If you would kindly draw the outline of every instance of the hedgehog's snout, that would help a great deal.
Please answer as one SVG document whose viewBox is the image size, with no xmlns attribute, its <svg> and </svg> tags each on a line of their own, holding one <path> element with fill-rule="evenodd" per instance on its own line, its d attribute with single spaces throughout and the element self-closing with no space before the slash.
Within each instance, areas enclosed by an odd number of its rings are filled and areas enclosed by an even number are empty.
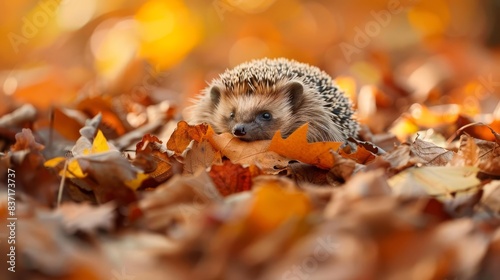
<svg viewBox="0 0 500 280">
<path fill-rule="evenodd" d="M 239 137 L 243 137 L 247 134 L 247 130 L 244 124 L 236 124 L 233 128 L 232 133 L 234 136 Z"/>
</svg>

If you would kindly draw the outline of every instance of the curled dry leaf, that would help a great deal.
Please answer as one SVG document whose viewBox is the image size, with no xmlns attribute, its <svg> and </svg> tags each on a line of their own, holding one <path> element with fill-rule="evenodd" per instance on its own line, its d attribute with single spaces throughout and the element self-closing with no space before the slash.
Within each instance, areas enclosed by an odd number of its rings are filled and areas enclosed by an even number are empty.
<svg viewBox="0 0 500 280">
<path fill-rule="evenodd" d="M 342 157 L 354 160 L 357 163 L 363 164 L 367 164 L 376 159 L 376 154 L 373 153 L 383 152 L 378 149 L 378 148 L 367 142 L 362 142 L 356 141 L 354 142 L 358 145 L 353 153 L 350 145 L 346 145 L 340 149 L 339 153 Z"/>
<path fill-rule="evenodd" d="M 167 149 L 173 151 L 176 155 L 180 155 L 184 152 L 191 142 L 193 140 L 200 143 L 207 133 L 208 126 L 204 124 L 196 125 L 193 126 L 184 121 L 179 121 L 177 127 L 169 139 L 167 143 Z"/>
<path fill-rule="evenodd" d="M 420 163 L 427 166 L 444 166 L 450 162 L 454 154 L 452 151 L 442 148 L 430 142 L 425 141 L 417 139 L 410 145 L 410 152 L 415 163 Z"/>
<path fill-rule="evenodd" d="M 392 151 L 380 157 L 389 163 L 394 171 L 398 172 L 414 165 L 435 166 L 444 166 L 449 163 L 454 155 L 453 152 L 435 145 L 433 143 L 417 139 L 411 143 L 404 143 L 402 144 Z"/>
<path fill-rule="evenodd" d="M 136 155 L 133 162 L 134 165 L 142 169 L 143 171 L 157 182 L 163 182 L 167 180 L 175 174 L 179 172 L 175 169 L 180 169 L 177 161 L 169 156 L 165 148 L 161 144 L 163 143 L 157 137 L 149 134 L 143 136 L 141 141 L 136 144 Z"/>
<path fill-rule="evenodd" d="M 479 139 L 475 139 L 466 135 L 462 135 L 460 138 L 460 146 L 456 156 L 453 158 L 452 165 L 457 166 L 470 165 L 477 166 L 483 173 L 494 176 L 500 176 L 500 145 L 495 142 L 487 141 Z"/>
</svg>

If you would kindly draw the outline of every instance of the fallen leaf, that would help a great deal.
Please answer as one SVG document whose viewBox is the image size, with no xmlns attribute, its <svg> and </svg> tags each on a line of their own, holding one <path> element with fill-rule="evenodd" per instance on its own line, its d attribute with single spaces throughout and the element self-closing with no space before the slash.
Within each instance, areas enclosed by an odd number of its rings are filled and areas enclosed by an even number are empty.
<svg viewBox="0 0 500 280">
<path fill-rule="evenodd" d="M 176 160 L 169 156 L 166 149 L 161 144 L 163 143 L 157 137 L 149 134 L 143 136 L 141 141 L 136 144 L 136 155 L 133 161 L 134 166 L 140 167 L 143 171 L 157 182 L 163 182 L 167 180 L 176 173 L 180 173 L 179 168 L 180 170 L 179 164 Z"/>
<path fill-rule="evenodd" d="M 478 190 L 480 185 L 480 181 L 477 177 L 478 168 L 469 166 L 462 167 L 440 166 L 428 166 L 424 167 L 415 167 L 407 169 L 389 179 L 389 184 L 396 194 L 404 196 L 420 196 L 426 194 L 437 197 L 442 200 L 450 199 L 453 194 L 462 192 Z"/>
<path fill-rule="evenodd" d="M 334 161 L 330 153 L 330 150 L 337 151 L 342 144 L 339 142 L 324 142 L 308 143 L 307 139 L 308 123 L 300 127 L 287 138 L 283 139 L 279 131 L 275 134 L 268 149 L 290 159 L 294 159 L 326 169 L 333 167 Z"/>
<path fill-rule="evenodd" d="M 234 163 L 245 165 L 250 165 L 254 164 L 260 167 L 264 170 L 269 170 L 275 166 L 282 166 L 284 162 L 288 162 L 288 160 L 269 151 L 269 140 L 265 140 L 246 142 L 234 137 L 228 133 L 217 135 L 210 127 L 207 132 L 207 139 L 216 150 L 220 151 L 222 155 L 230 159 Z"/>
<path fill-rule="evenodd" d="M 278 227 L 289 219 L 303 219 L 311 210 L 311 202 L 305 193 L 289 187 L 292 183 L 275 178 L 259 177 L 259 180 L 254 183 L 254 200 L 247 218 L 250 226 L 260 233 L 267 233 Z"/>
<path fill-rule="evenodd" d="M 209 174 L 220 193 L 224 197 L 234 193 L 250 190 L 252 185 L 252 177 L 249 168 L 245 168 L 238 164 L 234 164 L 227 160 L 221 165 L 213 165 L 210 170 Z"/>
<path fill-rule="evenodd" d="M 207 133 L 208 125 L 197 125 L 193 126 L 189 125 L 184 121 L 180 121 L 177 125 L 177 127 L 169 139 L 167 143 L 167 149 L 173 151 L 177 155 L 181 155 L 193 140 L 200 143 L 204 137 Z"/>
<path fill-rule="evenodd" d="M 222 161 L 221 153 L 214 149 L 206 139 L 200 141 L 202 142 L 197 142 L 193 143 L 193 147 L 189 150 L 188 150 L 184 160 L 184 171 L 188 174 L 194 174 L 199 168 L 206 169 L 216 164 L 220 164 Z"/>
</svg>

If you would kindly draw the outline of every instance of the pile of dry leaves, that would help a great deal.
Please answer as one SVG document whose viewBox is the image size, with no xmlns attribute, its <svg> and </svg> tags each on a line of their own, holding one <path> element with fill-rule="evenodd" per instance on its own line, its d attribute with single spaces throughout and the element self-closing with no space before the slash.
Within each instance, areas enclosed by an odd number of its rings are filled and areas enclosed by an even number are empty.
<svg viewBox="0 0 500 280">
<path fill-rule="evenodd" d="M 487 140 L 475 138 L 465 133 L 446 142 L 437 129 L 425 131 L 413 141 L 401 143 L 391 134 L 371 135 L 366 129 L 362 134 L 363 141 L 351 139 L 346 143 L 326 142 L 306 143 L 307 124 L 285 139 L 278 133 L 270 141 L 242 142 L 227 134 L 216 135 L 209 126 L 170 121 L 163 129 L 174 130 L 165 145 L 156 135 L 149 133 L 173 117 L 171 110 L 162 106 L 160 119 L 135 129 L 126 128 L 113 140 L 107 140 L 103 131 L 118 131 L 122 124 L 106 110 L 79 126 L 72 110 L 56 109 L 52 134 L 24 129 L 15 135 L 15 142 L 1 158 L 2 196 L 0 203 L 1 218 L 16 228 L 2 237 L 2 262 L 16 272 L 7 274 L 10 279 L 382 279 L 493 279 L 498 276 L 500 257 L 500 135 L 486 125 L 470 124 L 468 129 L 480 130 Z M 138 137 L 142 137 L 133 150 L 125 148 Z M 405 116 L 395 124 L 395 129 L 411 119 Z M 52 140 L 47 148 L 42 143 L 45 136 Z M 4 118 L 16 118 L 14 112 Z"/>
</svg>

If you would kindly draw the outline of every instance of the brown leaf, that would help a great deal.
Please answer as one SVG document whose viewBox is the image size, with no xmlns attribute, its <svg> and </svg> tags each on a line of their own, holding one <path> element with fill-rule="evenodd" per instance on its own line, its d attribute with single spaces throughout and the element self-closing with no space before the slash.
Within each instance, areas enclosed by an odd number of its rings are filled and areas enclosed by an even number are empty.
<svg viewBox="0 0 500 280">
<path fill-rule="evenodd" d="M 184 121 L 180 121 L 177 125 L 176 129 L 171 136 L 167 143 L 167 149 L 174 151 L 176 155 L 181 155 L 191 142 L 193 140 L 199 143 L 202 139 L 207 133 L 208 126 L 202 124 L 193 126 L 189 125 Z"/>
<path fill-rule="evenodd" d="M 160 186 L 153 191 L 144 195 L 146 196 L 137 203 L 144 214 L 142 224 L 149 229 L 157 231 L 166 231 L 172 234 L 178 234 L 180 230 L 182 235 L 186 234 L 189 228 L 194 227 L 197 219 L 210 204 L 214 203 L 221 202 L 223 199 L 216 187 L 207 173 L 203 170 L 199 170 L 196 174 L 185 176 L 175 176 L 166 183 Z"/>
<path fill-rule="evenodd" d="M 252 177 L 249 168 L 245 168 L 238 164 L 234 164 L 227 160 L 221 165 L 213 165 L 209 173 L 209 174 L 217 188 L 222 196 L 227 196 L 231 194 L 240 192 L 250 190 L 252 185 Z"/>
<path fill-rule="evenodd" d="M 460 146 L 458 151 L 451 163 L 454 166 L 478 166 L 483 173 L 496 176 L 500 175 L 500 146 L 495 142 L 488 141 L 472 138 L 466 135 L 461 135 L 460 140 Z"/>
<path fill-rule="evenodd" d="M 17 215 L 19 218 L 16 223 L 16 241 L 15 245 L 16 261 L 16 274 L 28 279 L 34 279 L 38 278 L 42 275 L 59 278 L 70 279 L 109 279 L 111 276 L 110 269 L 111 263 L 102 251 L 91 244 L 91 242 L 87 243 L 73 235 L 68 234 L 65 230 L 60 216 L 45 209 L 37 208 L 22 203 L 18 200 L 17 205 Z"/>
<path fill-rule="evenodd" d="M 178 162 L 169 156 L 165 148 L 161 144 L 163 143 L 157 137 L 149 134 L 143 136 L 141 141 L 136 144 L 136 156 L 133 162 L 135 166 L 139 167 L 147 174 L 157 182 L 163 182 L 167 180 L 179 171 L 175 169 L 180 169 Z"/>
<path fill-rule="evenodd" d="M 63 108 L 55 107 L 52 112 L 53 124 L 53 128 L 60 134 L 64 137 L 69 140 L 76 141 L 80 136 L 79 131 L 83 124 L 83 123 L 76 119 L 75 117 L 68 114 L 70 112 L 76 114 L 82 114 L 74 109 L 73 111 Z"/>
<path fill-rule="evenodd" d="M 130 164 L 128 160 L 123 157 L 119 152 L 110 152 L 106 153 L 102 153 L 89 157 L 76 159 L 78 162 L 83 172 L 88 173 L 87 178 L 84 179 L 91 187 L 96 197 L 98 203 L 105 203 L 109 201 L 116 201 L 119 206 L 125 206 L 132 202 L 136 201 L 137 197 L 133 190 L 127 186 L 126 182 L 134 180 L 137 176 L 138 170 Z"/>
<path fill-rule="evenodd" d="M 234 163 L 245 165 L 249 165 L 254 164 L 258 166 L 263 170 L 269 170 L 269 172 L 273 172 L 271 169 L 275 166 L 279 166 L 279 168 L 284 168 L 284 163 L 289 161 L 273 152 L 268 151 L 270 140 L 265 140 L 246 142 L 234 137 L 228 133 L 224 133 L 219 135 L 215 134 L 213 130 L 210 127 L 207 132 L 207 138 L 210 143 L 215 149 L 220 151 L 222 155 L 230 159 Z"/>
<path fill-rule="evenodd" d="M 417 139 L 411 144 L 410 150 L 412 158 L 415 163 L 421 163 L 425 165 L 432 166 L 444 166 L 451 161 L 454 154 L 453 152 L 440 147 L 430 142 L 425 141 Z"/>
<path fill-rule="evenodd" d="M 14 151 L 30 150 L 34 152 L 38 152 L 44 149 L 44 146 L 36 142 L 31 130 L 29 129 L 21 129 L 23 130 L 15 135 L 16 141 L 16 143 L 12 146 L 11 147 L 11 151 L 16 152 Z"/>
<path fill-rule="evenodd" d="M 351 146 L 347 145 L 340 149 L 339 153 L 342 157 L 354 160 L 356 163 L 363 164 L 367 164 L 374 160 L 375 160 L 376 156 L 373 152 L 378 153 L 379 149 L 371 144 L 366 142 L 360 142 L 356 141 L 357 145 L 355 152 L 351 151 Z"/>
<path fill-rule="evenodd" d="M 219 152 L 211 146 L 207 139 L 204 139 L 199 142 L 194 142 L 192 147 L 187 153 L 184 160 L 184 171 L 188 174 L 194 174 L 197 170 L 201 169 L 205 169 L 215 164 L 219 164 L 222 162 L 222 158 L 220 152 Z"/>
<path fill-rule="evenodd" d="M 290 160 L 284 157 L 283 157 L 276 153 L 271 151 L 267 151 L 255 157 L 253 164 L 264 174 L 275 175 L 279 174 L 286 169 L 290 162 Z M 248 162 L 244 162 L 240 164 L 245 164 Z"/>
<path fill-rule="evenodd" d="M 77 106 L 77 109 L 83 112 L 92 117 L 101 114 L 102 116 L 102 124 L 100 128 L 111 140 L 119 136 L 124 134 L 127 130 L 119 114 L 115 110 L 113 106 L 113 101 L 111 97 L 99 96 L 97 97 L 87 98 L 79 102 Z"/>
</svg>

